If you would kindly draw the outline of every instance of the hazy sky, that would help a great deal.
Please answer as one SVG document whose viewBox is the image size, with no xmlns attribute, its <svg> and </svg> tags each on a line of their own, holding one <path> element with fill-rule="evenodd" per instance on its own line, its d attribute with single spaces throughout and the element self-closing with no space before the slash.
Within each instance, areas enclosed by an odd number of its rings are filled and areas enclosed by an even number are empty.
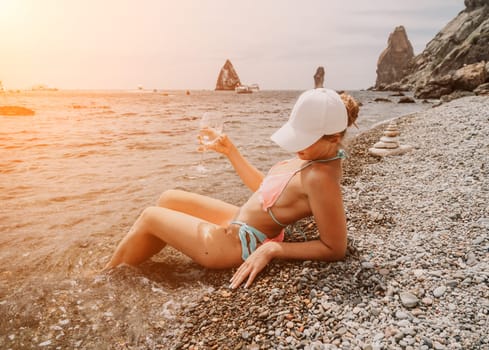
<svg viewBox="0 0 489 350">
<path fill-rule="evenodd" d="M 354 89 L 367 88 L 375 83 L 377 58 L 386 46 L 389 34 L 399 25 L 404 25 L 416 55 L 420 53 L 431 39 L 464 8 L 463 0 L 301 0 L 98 0 L 0 0 L 0 79 L 6 88 L 28 88 L 37 83 L 65 89 L 135 89 L 139 84 L 148 89 L 214 89 L 219 72 L 226 59 L 230 59 L 243 83 L 258 83 L 262 89 L 306 89 L 313 86 L 312 74 L 320 64 L 326 68 L 326 86 L 338 89 Z"/>
</svg>

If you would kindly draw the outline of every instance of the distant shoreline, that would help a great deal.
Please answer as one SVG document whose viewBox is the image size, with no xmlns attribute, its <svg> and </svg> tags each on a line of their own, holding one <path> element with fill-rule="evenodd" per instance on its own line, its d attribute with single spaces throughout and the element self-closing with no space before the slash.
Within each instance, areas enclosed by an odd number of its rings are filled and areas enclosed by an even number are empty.
<svg viewBox="0 0 489 350">
<path fill-rule="evenodd" d="M 195 92 L 210 92 L 235 94 L 235 91 L 231 90 L 199 89 L 198 88 L 194 89 L 191 88 L 187 89 L 167 89 L 163 88 L 145 89 L 140 90 L 136 88 L 132 89 L 109 89 L 83 89 L 85 88 L 75 89 L 53 88 L 53 90 L 48 89 L 44 90 L 20 89 L 9 89 L 3 92 L 8 93 L 40 92 L 48 92 L 52 93 L 59 92 L 99 92 L 103 93 L 112 92 L 139 92 L 150 93 L 173 92 L 180 92 L 185 93 L 186 91 Z M 254 94 L 258 94 L 261 92 L 272 92 L 276 91 L 283 92 L 301 92 L 307 90 L 308 88 L 302 89 L 260 89 L 259 91 L 255 91 Z M 368 91 L 374 93 L 392 93 L 397 91 L 387 91 L 389 90 L 382 91 L 368 90 L 367 88 L 353 89 L 337 89 L 331 88 L 337 91 Z"/>
</svg>

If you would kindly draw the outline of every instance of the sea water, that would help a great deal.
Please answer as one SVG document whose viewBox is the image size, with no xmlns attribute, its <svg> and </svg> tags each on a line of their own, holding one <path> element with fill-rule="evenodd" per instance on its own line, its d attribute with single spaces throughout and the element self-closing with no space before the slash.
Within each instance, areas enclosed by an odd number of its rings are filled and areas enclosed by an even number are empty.
<svg viewBox="0 0 489 350">
<path fill-rule="evenodd" d="M 232 92 L 198 91 L 133 92 L 129 91 L 58 91 L 54 92 L 25 92 L 0 95 L 0 105 L 15 105 L 34 109 L 36 116 L 22 117 L 0 116 L 0 248 L 0 272 L 9 270 L 12 266 L 45 264 L 46 268 L 56 267 L 60 273 L 75 263 L 84 262 L 94 269 L 101 268 L 109 255 L 97 256 L 97 242 L 106 237 L 112 250 L 144 208 L 155 204 L 163 191 L 176 188 L 211 196 L 239 205 L 251 194 L 222 155 L 211 152 L 203 154 L 207 172 L 203 174 L 197 171 L 202 156 L 197 151 L 197 138 L 200 118 L 207 111 L 217 111 L 223 114 L 225 119 L 224 129 L 248 160 L 264 172 L 279 159 L 294 157 L 277 147 L 268 137 L 285 122 L 294 103 L 301 91 L 261 91 L 250 94 L 236 94 Z M 351 92 L 362 104 L 358 121 L 359 130 L 352 129 L 353 134 L 366 130 L 376 123 L 420 110 L 430 106 L 419 101 L 413 104 L 397 104 L 398 97 L 389 97 L 387 93 L 360 91 Z M 88 246 L 86 252 L 74 257 L 64 254 L 75 244 Z M 376 97 L 388 97 L 392 102 L 374 102 Z"/>
</svg>

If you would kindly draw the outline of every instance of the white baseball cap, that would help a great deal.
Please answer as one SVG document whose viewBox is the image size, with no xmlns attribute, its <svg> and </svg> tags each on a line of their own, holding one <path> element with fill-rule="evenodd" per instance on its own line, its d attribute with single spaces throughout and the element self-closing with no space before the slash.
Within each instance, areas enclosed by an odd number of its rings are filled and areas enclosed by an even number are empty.
<svg viewBox="0 0 489 350">
<path fill-rule="evenodd" d="M 300 95 L 292 110 L 288 121 L 270 137 L 271 139 L 281 147 L 290 152 L 298 152 L 308 147 L 316 142 L 324 135 L 331 135 L 342 131 L 347 128 L 348 119 L 346 107 L 340 97 L 334 90 L 321 88 L 306 91 Z"/>
</svg>

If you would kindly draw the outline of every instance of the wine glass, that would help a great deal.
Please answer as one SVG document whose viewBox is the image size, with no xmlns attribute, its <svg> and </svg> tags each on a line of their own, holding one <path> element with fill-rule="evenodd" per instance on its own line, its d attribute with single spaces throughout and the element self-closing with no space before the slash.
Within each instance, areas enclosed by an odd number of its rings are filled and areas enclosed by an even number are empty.
<svg viewBox="0 0 489 350">
<path fill-rule="evenodd" d="M 205 146 L 213 143 L 216 138 L 219 137 L 223 130 L 224 122 L 224 118 L 220 113 L 214 112 L 205 112 L 202 117 L 199 124 L 200 128 L 200 141 L 204 146 L 202 150 L 200 163 L 197 168 L 197 172 L 204 173 L 208 170 L 204 165 L 204 160 Z"/>
</svg>

